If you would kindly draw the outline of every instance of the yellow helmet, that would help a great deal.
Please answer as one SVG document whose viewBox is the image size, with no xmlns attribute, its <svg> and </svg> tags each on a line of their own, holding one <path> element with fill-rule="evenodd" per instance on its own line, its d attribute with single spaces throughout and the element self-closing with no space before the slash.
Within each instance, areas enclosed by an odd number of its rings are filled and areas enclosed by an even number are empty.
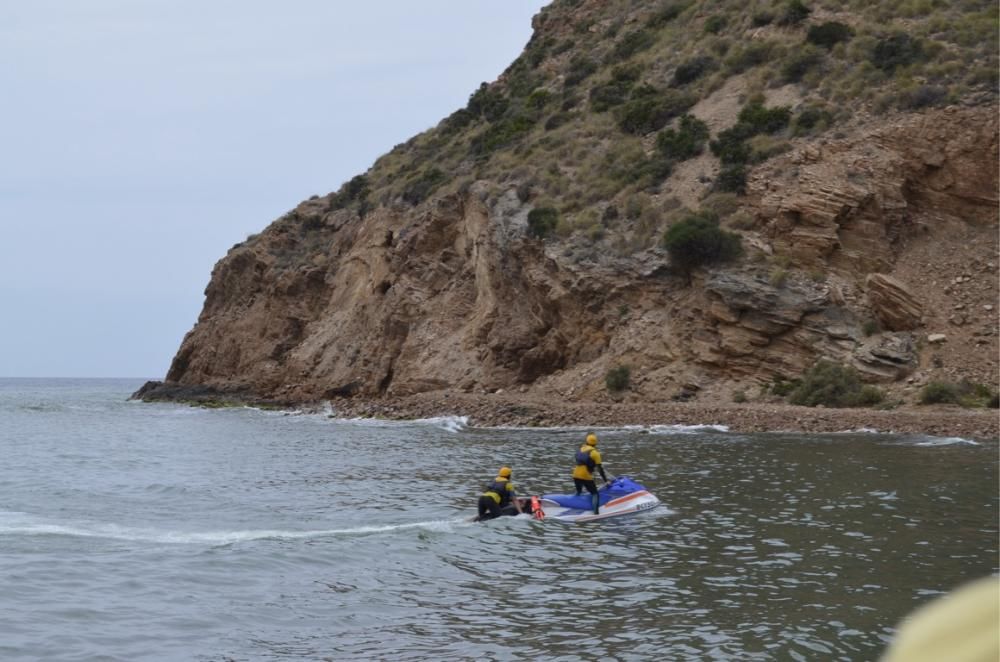
<svg viewBox="0 0 1000 662">
<path fill-rule="evenodd" d="M 509 478 L 511 476 L 512 472 L 511 468 L 504 466 L 499 469 L 498 474 L 499 477 Z"/>
<path fill-rule="evenodd" d="M 595 434 L 592 433 L 587 435 L 586 439 L 586 443 L 592 446 L 597 446 L 598 440 Z"/>
</svg>

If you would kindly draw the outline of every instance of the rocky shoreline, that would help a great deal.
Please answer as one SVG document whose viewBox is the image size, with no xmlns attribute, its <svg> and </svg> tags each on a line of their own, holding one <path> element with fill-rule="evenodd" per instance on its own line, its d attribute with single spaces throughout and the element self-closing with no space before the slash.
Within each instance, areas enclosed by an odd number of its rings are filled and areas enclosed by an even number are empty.
<svg viewBox="0 0 1000 662">
<path fill-rule="evenodd" d="M 555 404 L 501 395 L 425 394 L 382 401 L 335 400 L 332 404 L 336 416 L 399 419 L 415 419 L 446 415 L 468 416 L 470 425 L 485 427 L 527 427 L 722 424 L 734 432 L 802 432 L 817 433 L 861 430 L 967 438 L 981 440 L 997 439 L 1000 419 L 997 410 L 965 409 L 956 406 L 902 407 L 892 410 L 808 408 L 777 403 L 771 404 L 752 403 L 719 405 L 675 402 L 651 403 L 606 403 L 580 402 Z"/>
<path fill-rule="evenodd" d="M 979 440 L 996 440 L 1000 434 L 1000 412 L 995 409 L 967 409 L 950 405 L 902 406 L 891 410 L 810 408 L 777 403 L 712 404 L 705 402 L 558 402 L 510 394 L 473 394 L 450 392 L 433 392 L 393 398 L 336 398 L 324 403 L 295 403 L 256 399 L 244 392 L 182 387 L 152 382 L 136 392 L 133 398 L 149 401 L 172 401 L 204 406 L 256 405 L 261 406 L 309 408 L 332 408 L 332 415 L 343 418 L 373 418 L 407 420 L 447 416 L 466 416 L 470 425 L 481 427 L 533 427 L 655 425 L 724 425 L 734 432 L 792 432 L 823 433 L 859 430 L 965 438 Z"/>
</svg>

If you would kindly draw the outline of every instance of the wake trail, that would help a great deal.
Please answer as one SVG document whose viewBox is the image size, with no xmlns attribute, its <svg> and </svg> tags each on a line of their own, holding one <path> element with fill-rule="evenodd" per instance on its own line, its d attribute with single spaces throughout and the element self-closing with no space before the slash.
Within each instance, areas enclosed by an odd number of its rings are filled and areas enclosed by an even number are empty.
<svg viewBox="0 0 1000 662">
<path fill-rule="evenodd" d="M 25 536 L 60 536 L 164 544 L 197 544 L 218 546 L 262 540 L 306 540 L 369 535 L 419 529 L 434 531 L 448 531 L 468 523 L 468 519 L 433 520 L 400 524 L 372 525 L 341 528 L 297 531 L 270 529 L 196 532 L 184 531 L 166 531 L 154 529 L 125 527 L 112 524 L 80 525 L 67 525 L 19 517 L 13 518 L 0 516 L 0 537 Z"/>
</svg>

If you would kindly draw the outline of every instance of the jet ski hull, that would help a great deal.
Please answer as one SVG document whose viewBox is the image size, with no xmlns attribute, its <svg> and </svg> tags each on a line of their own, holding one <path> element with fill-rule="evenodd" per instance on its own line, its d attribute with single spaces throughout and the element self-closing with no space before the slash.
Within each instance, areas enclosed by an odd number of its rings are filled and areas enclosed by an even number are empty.
<svg viewBox="0 0 1000 662">
<path fill-rule="evenodd" d="M 598 490 L 599 502 L 599 511 L 596 515 L 592 510 L 591 497 L 587 492 L 580 495 L 558 494 L 547 494 L 542 496 L 539 502 L 545 518 L 565 522 L 585 522 L 632 514 L 655 508 L 661 504 L 660 500 L 643 486 L 626 477 L 619 477 Z"/>
</svg>

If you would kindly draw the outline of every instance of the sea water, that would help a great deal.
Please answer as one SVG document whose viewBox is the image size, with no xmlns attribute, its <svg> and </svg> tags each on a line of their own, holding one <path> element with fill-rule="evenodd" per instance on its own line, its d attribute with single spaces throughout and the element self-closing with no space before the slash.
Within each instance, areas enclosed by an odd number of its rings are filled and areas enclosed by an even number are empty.
<svg viewBox="0 0 1000 662">
<path fill-rule="evenodd" d="M 997 444 L 993 441 L 867 433 L 823 435 L 731 433 L 720 427 L 655 426 L 596 430 L 609 473 L 632 476 L 659 496 L 665 506 L 633 516 L 579 525 L 517 518 L 472 525 L 477 496 L 500 465 L 510 465 L 520 493 L 565 492 L 584 429 L 476 429 L 458 416 L 412 422 L 340 420 L 335 413 L 275 412 L 244 408 L 213 410 L 126 400 L 142 380 L 0 380 L 0 660 L 73 660 L 614 659 L 876 659 L 905 614 L 966 581 L 997 572 Z"/>
</svg>

